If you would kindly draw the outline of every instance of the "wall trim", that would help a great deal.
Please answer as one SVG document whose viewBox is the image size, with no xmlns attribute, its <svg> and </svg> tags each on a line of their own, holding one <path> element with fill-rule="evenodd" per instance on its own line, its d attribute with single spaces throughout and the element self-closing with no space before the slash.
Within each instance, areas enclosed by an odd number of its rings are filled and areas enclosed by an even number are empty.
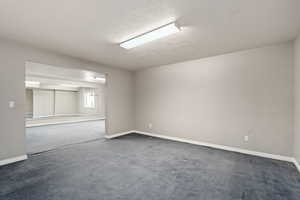
<svg viewBox="0 0 300 200">
<path fill-rule="evenodd" d="M 299 172 L 300 172 L 300 165 L 295 158 L 291 157 L 273 154 L 261 152 L 254 151 L 240 148 L 227 146 L 223 145 L 214 144 L 210 143 L 202 142 L 191 140 L 175 137 L 152 133 L 135 130 L 131 130 L 133 131 L 129 131 L 115 134 L 111 135 L 106 135 L 105 138 L 107 139 L 111 139 L 126 135 L 133 133 L 149 136 L 164 139 L 180 142 L 209 147 L 222 150 L 236 152 L 244 154 L 257 156 L 267 158 L 284 161 L 293 163 L 295 165 Z"/>
<path fill-rule="evenodd" d="M 16 162 L 21 161 L 28 159 L 28 156 L 27 155 L 23 155 L 21 156 L 20 156 L 9 158 L 8 159 L 0 160 L 0 166 L 6 165 L 9 164 Z"/>
<path fill-rule="evenodd" d="M 111 135 L 105 135 L 104 137 L 107 139 L 111 139 L 122 136 L 133 133 L 136 133 L 133 131 L 126 131 L 128 132 L 123 132 Z"/>
<path fill-rule="evenodd" d="M 83 122 L 92 121 L 105 120 L 105 118 L 94 118 L 92 119 L 82 119 L 66 121 L 54 122 L 45 122 L 34 124 L 29 124 L 27 125 L 26 123 L 26 128 L 36 127 L 43 126 L 54 125 L 65 124 L 69 124 Z"/>
<path fill-rule="evenodd" d="M 240 148 L 227 146 L 209 143 L 204 142 L 200 142 L 192 140 L 185 139 L 176 137 L 168 136 L 166 136 L 158 134 L 135 130 L 131 132 L 154 137 L 171 140 L 174 141 L 182 142 L 192 144 L 203 146 L 210 147 L 223 150 L 241 153 L 244 154 L 252 155 L 262 157 L 285 161 L 294 163 L 294 158 L 286 156 L 284 156 L 273 154 L 266 153 L 243 149 Z"/>
<path fill-rule="evenodd" d="M 300 173 L 300 165 L 296 159 L 294 158 L 293 157 L 293 162 L 296 167 Z"/>
</svg>

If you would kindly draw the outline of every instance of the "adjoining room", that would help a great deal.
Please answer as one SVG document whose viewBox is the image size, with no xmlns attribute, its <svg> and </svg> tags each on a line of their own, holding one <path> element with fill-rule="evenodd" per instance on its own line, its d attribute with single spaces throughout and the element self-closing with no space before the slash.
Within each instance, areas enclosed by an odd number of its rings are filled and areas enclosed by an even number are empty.
<svg viewBox="0 0 300 200">
<path fill-rule="evenodd" d="M 59 67 L 30 62 L 26 62 L 26 76 L 25 80 L 26 96 L 26 109 L 25 113 L 26 123 L 26 145 L 28 153 L 38 153 L 50 150 L 67 145 L 79 143 L 104 138 L 105 132 L 105 92 L 106 86 L 105 75 L 84 70 L 66 69 L 62 69 Z"/>
<path fill-rule="evenodd" d="M 133 0 L 127 1 L 107 0 L 87 1 L 61 0 L 39 1 L 0 0 L 0 200 L 214 200 L 300 200 L 300 0 L 228 0 L 224 1 L 208 0 Z"/>
</svg>

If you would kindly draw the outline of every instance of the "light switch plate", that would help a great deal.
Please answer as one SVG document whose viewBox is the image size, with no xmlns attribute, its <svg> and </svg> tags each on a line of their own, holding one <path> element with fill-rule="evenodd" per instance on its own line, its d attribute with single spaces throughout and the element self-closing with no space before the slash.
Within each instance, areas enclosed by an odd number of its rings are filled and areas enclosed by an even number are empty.
<svg viewBox="0 0 300 200">
<path fill-rule="evenodd" d="M 9 108 L 14 108 L 15 106 L 15 101 L 9 101 Z"/>
</svg>

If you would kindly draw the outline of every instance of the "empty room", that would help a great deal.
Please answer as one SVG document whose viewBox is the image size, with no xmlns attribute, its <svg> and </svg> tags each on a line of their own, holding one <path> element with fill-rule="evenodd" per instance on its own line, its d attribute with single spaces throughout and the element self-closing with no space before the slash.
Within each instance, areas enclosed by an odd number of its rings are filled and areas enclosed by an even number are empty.
<svg viewBox="0 0 300 200">
<path fill-rule="evenodd" d="M 0 0 L 0 200 L 167 200 L 300 200 L 300 0 L 229 0 L 225 1 L 209 0 L 132 0 L 128 1 L 104 0 L 81 1 L 77 0 L 28 1 L 12 0 Z"/>
<path fill-rule="evenodd" d="M 89 71 L 83 70 L 62 68 L 38 63 L 26 62 L 25 67 L 25 79 L 26 97 L 25 116 L 26 120 L 25 124 L 26 128 L 26 149 L 28 154 L 32 154 L 39 153 L 68 145 L 90 141 L 105 137 L 105 75 Z"/>
</svg>

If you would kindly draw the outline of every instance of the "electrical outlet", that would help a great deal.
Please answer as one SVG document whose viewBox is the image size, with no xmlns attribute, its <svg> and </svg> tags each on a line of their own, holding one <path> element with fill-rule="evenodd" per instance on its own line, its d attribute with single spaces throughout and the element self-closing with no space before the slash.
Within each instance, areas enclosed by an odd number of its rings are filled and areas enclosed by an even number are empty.
<svg viewBox="0 0 300 200">
<path fill-rule="evenodd" d="M 247 142 L 248 142 L 249 138 L 250 137 L 246 135 L 245 137 L 244 135 L 244 141 Z"/>
<path fill-rule="evenodd" d="M 152 129 L 153 126 L 152 123 L 149 123 L 148 126 L 149 129 Z"/>
</svg>

